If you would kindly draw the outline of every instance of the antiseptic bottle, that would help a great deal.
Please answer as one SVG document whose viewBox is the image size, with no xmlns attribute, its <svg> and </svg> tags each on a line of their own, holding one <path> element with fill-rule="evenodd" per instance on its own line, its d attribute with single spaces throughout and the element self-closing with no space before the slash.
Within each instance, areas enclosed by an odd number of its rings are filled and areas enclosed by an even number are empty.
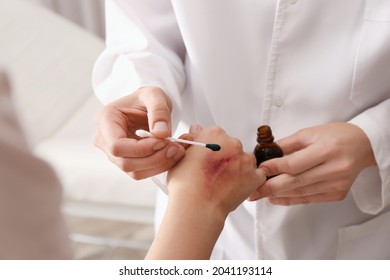
<svg viewBox="0 0 390 280">
<path fill-rule="evenodd" d="M 283 157 L 283 152 L 281 148 L 274 142 L 274 137 L 272 133 L 272 131 L 270 127 L 266 125 L 261 125 L 263 126 L 258 127 L 257 134 L 257 144 L 254 150 L 254 154 L 256 158 L 257 162 L 257 166 L 258 166 L 263 162 L 270 159 L 279 157 Z"/>
</svg>

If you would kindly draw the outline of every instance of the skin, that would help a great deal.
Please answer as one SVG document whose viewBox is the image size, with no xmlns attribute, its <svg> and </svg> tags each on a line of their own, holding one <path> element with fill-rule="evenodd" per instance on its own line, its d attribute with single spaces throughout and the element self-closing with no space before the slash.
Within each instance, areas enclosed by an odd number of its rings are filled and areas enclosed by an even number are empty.
<svg viewBox="0 0 390 280">
<path fill-rule="evenodd" d="M 251 201 L 267 197 L 272 204 L 282 205 L 309 204 L 344 200 L 347 195 L 355 179 L 364 168 L 377 165 L 369 140 L 364 132 L 357 126 L 347 123 L 332 123 L 324 125 L 307 128 L 277 142 L 287 156 L 263 162 L 260 166 L 268 176 L 278 175 L 268 181 L 249 197 Z"/>
<path fill-rule="evenodd" d="M 301 130 L 290 136 L 277 142 L 286 154 L 283 158 L 266 161 L 260 166 L 268 176 L 279 175 L 269 180 L 248 198 L 250 202 L 267 197 L 271 203 L 279 205 L 290 205 L 327 202 L 343 200 L 348 193 L 352 184 L 360 172 L 365 168 L 377 165 L 368 138 L 360 128 L 352 124 L 346 123 L 331 123 Z M 171 117 L 172 103 L 168 96 L 160 89 L 155 87 L 144 87 L 129 95 L 107 105 L 99 112 L 96 118 L 96 130 L 93 143 L 105 153 L 107 157 L 121 169 L 135 179 L 142 179 L 156 175 L 169 170 L 177 164 L 184 156 L 186 146 L 173 142 L 152 138 L 139 139 L 133 132 L 137 129 L 143 129 L 151 131 L 156 137 L 164 138 L 171 135 Z M 192 140 L 191 134 L 181 135 L 181 138 Z"/>
<path fill-rule="evenodd" d="M 218 153 L 205 148 L 190 146 L 183 146 L 173 142 L 153 138 L 139 139 L 134 135 L 134 131 L 139 128 L 151 131 L 156 137 L 164 138 L 171 135 L 170 119 L 172 107 L 171 102 L 167 96 L 161 89 L 149 87 L 140 89 L 133 94 L 120 99 L 104 107 L 96 117 L 97 128 L 94 139 L 95 145 L 105 152 L 108 158 L 134 179 L 141 179 L 155 175 L 168 170 L 169 194 L 168 207 L 158 232 L 145 259 L 209 259 L 217 238 L 223 229 L 226 216 L 247 198 L 251 201 L 266 198 L 272 203 L 278 205 L 293 205 L 329 202 L 343 200 L 347 195 L 354 181 L 362 170 L 376 164 L 369 140 L 363 131 L 355 125 L 346 123 L 332 123 L 303 129 L 277 142 L 286 155 L 282 158 L 272 159 L 261 164 L 259 168 L 255 169 L 255 159 L 252 153 L 244 153 L 240 142 L 236 139 L 228 137 L 222 129 L 215 127 L 203 130 L 197 126 L 192 127 L 189 134 L 184 135 L 180 138 L 202 142 L 220 144 L 222 148 Z M 266 181 L 266 176 L 278 175 Z"/>
<path fill-rule="evenodd" d="M 198 127 L 196 132 L 192 129 L 195 141 L 206 142 L 211 140 L 221 145 L 221 151 L 216 152 L 200 147 L 192 146 L 187 149 L 186 156 L 173 168 L 169 171 L 168 176 L 169 199 L 168 206 L 161 225 L 153 243 L 145 259 L 206 259 L 210 258 L 211 253 L 217 239 L 223 228 L 225 219 L 229 213 L 235 209 L 259 186 L 265 182 L 266 178 L 264 172 L 256 167 L 256 160 L 252 153 L 244 153 L 240 141 L 227 135 L 221 128 L 211 127 L 203 130 Z"/>
<path fill-rule="evenodd" d="M 96 117 L 96 128 L 93 143 L 107 155 L 108 159 L 118 166 L 122 170 L 128 174 L 134 179 L 139 180 L 159 174 L 168 170 L 176 164 L 184 155 L 186 146 L 176 143 L 164 140 L 158 139 L 167 137 L 171 135 L 171 119 L 172 103 L 168 96 L 159 88 L 153 87 L 145 87 L 138 90 L 132 94 L 119 99 L 103 107 Z M 136 129 L 143 129 L 151 132 L 156 138 L 147 138 L 141 139 L 137 137 L 134 133 Z M 190 135 L 184 135 L 180 138 L 188 138 Z"/>
</svg>

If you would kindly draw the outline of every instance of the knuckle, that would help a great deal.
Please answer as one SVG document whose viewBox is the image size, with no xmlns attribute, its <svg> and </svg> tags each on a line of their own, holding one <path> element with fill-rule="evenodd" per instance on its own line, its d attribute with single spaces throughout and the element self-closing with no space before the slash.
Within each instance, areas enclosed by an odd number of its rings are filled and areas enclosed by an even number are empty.
<svg viewBox="0 0 390 280">
<path fill-rule="evenodd" d="M 116 156 L 114 157 L 119 157 L 121 154 L 120 143 L 118 141 L 114 141 L 109 145 L 108 149 L 111 155 Z"/>
<path fill-rule="evenodd" d="M 322 158 L 331 156 L 333 153 L 334 146 L 333 148 L 332 145 L 328 145 L 328 143 L 324 143 L 319 141 L 317 142 L 316 143 L 316 152 L 318 156 Z"/>
<path fill-rule="evenodd" d="M 155 104 L 150 105 L 149 110 L 153 111 L 155 115 L 163 115 L 170 114 L 170 109 L 168 105 L 166 104 L 159 104 L 155 103 Z"/>
<path fill-rule="evenodd" d="M 230 144 L 233 148 L 235 150 L 239 152 L 243 150 L 243 146 L 240 140 L 236 138 L 231 138 L 230 140 Z"/>
<path fill-rule="evenodd" d="M 351 162 L 345 160 L 343 161 L 339 164 L 339 165 L 338 169 L 340 174 L 346 175 L 347 174 L 351 174 L 353 171 L 353 166 Z"/>
<path fill-rule="evenodd" d="M 279 172 L 289 173 L 291 174 L 295 174 L 296 172 L 296 168 L 294 168 L 295 164 L 293 162 L 290 157 L 286 157 L 282 162 L 281 160 L 280 168 Z"/>
<path fill-rule="evenodd" d="M 314 141 L 311 139 L 313 136 L 313 134 L 309 128 L 303 128 L 294 133 L 292 136 L 299 140 L 300 142 L 304 143 L 308 143 Z"/>
<path fill-rule="evenodd" d="M 244 154 L 242 155 L 243 161 L 244 163 L 248 165 L 253 165 L 254 162 L 255 164 L 255 157 L 252 155 Z"/>
<path fill-rule="evenodd" d="M 294 175 L 291 179 L 291 185 L 296 186 L 303 186 L 305 183 L 305 181 L 303 177 L 299 175 L 295 176 Z"/>
<path fill-rule="evenodd" d="M 252 168 L 255 167 L 255 163 L 254 158 L 253 159 L 250 155 L 244 154 L 243 153 L 240 157 L 240 164 L 242 168 L 248 169 L 250 167 L 253 172 Z"/>
<path fill-rule="evenodd" d="M 146 165 L 147 163 L 147 168 L 150 169 L 162 168 L 164 166 L 172 164 L 170 165 L 176 164 L 175 157 L 182 152 L 184 155 L 184 150 L 183 152 L 180 148 L 177 152 L 173 157 L 167 157 L 167 151 L 169 148 L 164 149 L 164 150 L 149 157 L 148 156 L 147 162 L 143 163 Z"/>
<path fill-rule="evenodd" d="M 325 158 L 333 158 L 337 156 L 339 152 L 336 145 L 322 145 L 321 149 L 319 149 L 320 155 L 320 157 Z"/>
<path fill-rule="evenodd" d="M 127 173 L 131 172 L 133 171 L 133 167 L 131 163 L 127 160 L 123 158 L 118 158 L 115 163 L 118 168 Z"/>
<path fill-rule="evenodd" d="M 153 158 L 152 160 L 151 158 L 149 165 L 151 168 L 155 168 L 159 167 L 165 163 L 159 158 Z"/>
<path fill-rule="evenodd" d="M 297 196 L 304 197 L 306 194 L 306 189 L 304 187 L 300 187 L 296 189 L 295 188 L 295 193 Z"/>
<path fill-rule="evenodd" d="M 219 135 L 225 133 L 225 132 L 221 127 L 214 125 L 212 126 L 211 126 L 208 128 L 210 132 L 211 133 L 217 135 Z"/>
</svg>

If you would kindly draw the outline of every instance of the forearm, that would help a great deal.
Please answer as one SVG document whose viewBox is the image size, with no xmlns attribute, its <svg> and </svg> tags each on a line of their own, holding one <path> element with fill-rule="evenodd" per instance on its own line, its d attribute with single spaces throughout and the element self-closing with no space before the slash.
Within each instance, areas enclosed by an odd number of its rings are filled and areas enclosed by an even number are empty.
<svg viewBox="0 0 390 280">
<path fill-rule="evenodd" d="M 161 225 L 150 249 L 145 259 L 209 259 L 216 241 L 223 228 L 225 216 L 221 214 L 212 206 L 206 203 L 198 203 L 194 200 L 190 199 L 183 200 L 170 198 L 169 204 Z"/>
</svg>

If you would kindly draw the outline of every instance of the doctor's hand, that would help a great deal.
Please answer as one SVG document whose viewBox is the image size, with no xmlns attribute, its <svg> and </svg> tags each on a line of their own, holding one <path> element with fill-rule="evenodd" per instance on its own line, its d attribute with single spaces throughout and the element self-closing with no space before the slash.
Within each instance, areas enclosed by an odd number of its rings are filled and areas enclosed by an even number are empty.
<svg viewBox="0 0 390 280">
<path fill-rule="evenodd" d="M 171 116 L 172 104 L 170 99 L 160 88 L 152 87 L 145 87 L 138 90 L 132 94 L 121 98 L 103 107 L 96 117 L 96 129 L 94 137 L 94 144 L 103 151 L 112 162 L 133 178 L 137 180 L 146 178 L 166 171 L 176 164 L 184 155 L 185 150 L 183 146 L 169 141 L 153 138 L 147 138 L 141 139 L 134 134 L 137 129 L 143 129 L 149 131 L 157 137 L 164 138 L 171 135 Z"/>
<path fill-rule="evenodd" d="M 291 136 L 278 141 L 286 156 L 282 158 L 273 159 L 262 163 L 260 167 L 264 169 L 268 176 L 279 175 L 270 179 L 254 193 L 248 199 L 255 200 L 267 197 L 271 203 L 279 205 L 289 205 L 339 201 L 345 198 L 357 176 L 364 168 L 376 165 L 376 163 L 368 137 L 359 127 L 348 123 L 332 123 L 301 130 Z"/>
</svg>

